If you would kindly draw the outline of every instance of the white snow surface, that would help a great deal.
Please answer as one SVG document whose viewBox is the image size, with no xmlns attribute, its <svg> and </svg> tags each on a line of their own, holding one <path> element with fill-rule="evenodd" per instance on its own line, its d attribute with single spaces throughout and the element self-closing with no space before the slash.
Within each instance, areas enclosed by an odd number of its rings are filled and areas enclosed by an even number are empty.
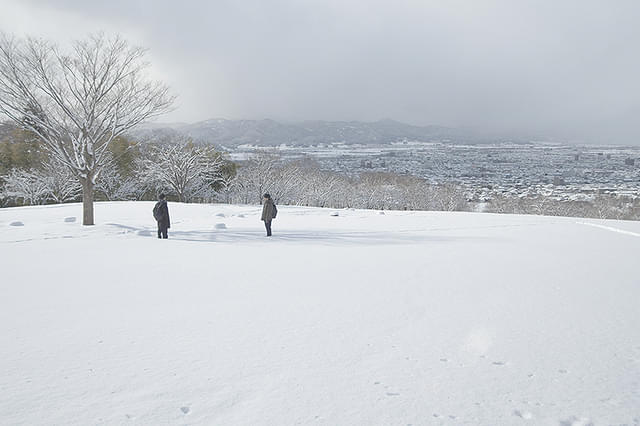
<svg viewBox="0 0 640 426">
<path fill-rule="evenodd" d="M 10 425 L 500 425 L 639 425 L 640 415 L 640 223 L 582 219 L 465 213 L 341 210 L 336 218 L 334 210 L 280 206 L 272 239 L 265 238 L 258 206 L 169 204 L 172 222 L 168 240 L 157 240 L 151 202 L 96 203 L 96 226 L 82 227 L 79 204 L 0 209 L 0 423 Z M 225 230 L 216 227 L 224 215 Z"/>
</svg>

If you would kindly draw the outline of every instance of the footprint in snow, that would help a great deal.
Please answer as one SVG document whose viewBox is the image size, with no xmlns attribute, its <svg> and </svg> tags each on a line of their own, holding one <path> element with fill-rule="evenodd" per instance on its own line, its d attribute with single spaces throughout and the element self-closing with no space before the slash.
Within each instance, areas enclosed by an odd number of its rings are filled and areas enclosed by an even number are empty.
<svg viewBox="0 0 640 426">
<path fill-rule="evenodd" d="M 219 213 L 215 215 L 218 217 L 226 217 L 224 213 Z"/>
<path fill-rule="evenodd" d="M 502 361 L 496 361 L 491 364 L 498 366 L 502 366 L 506 365 L 506 362 Z"/>
<path fill-rule="evenodd" d="M 567 374 L 568 372 L 568 370 L 566 369 L 559 369 L 558 372 L 562 374 Z"/>
<path fill-rule="evenodd" d="M 22 226 L 24 226 L 24 223 L 20 221 L 14 221 L 9 224 L 11 226 L 17 227 Z"/>
<path fill-rule="evenodd" d="M 190 412 L 190 408 L 186 406 L 182 406 L 184 407 L 180 407 L 180 409 L 185 415 L 189 413 Z"/>
<path fill-rule="evenodd" d="M 448 362 L 448 359 L 446 358 L 441 358 L 440 361 L 442 362 L 446 362 L 444 363 Z"/>
<path fill-rule="evenodd" d="M 217 223 L 215 226 L 216 229 L 227 229 L 227 227 L 225 223 Z"/>
<path fill-rule="evenodd" d="M 65 217 L 64 220 L 65 223 L 72 223 L 76 222 L 76 217 Z"/>
<path fill-rule="evenodd" d="M 532 413 L 528 412 L 529 411 L 515 410 L 513 413 L 513 415 L 527 420 L 534 418 L 533 417 Z"/>
</svg>

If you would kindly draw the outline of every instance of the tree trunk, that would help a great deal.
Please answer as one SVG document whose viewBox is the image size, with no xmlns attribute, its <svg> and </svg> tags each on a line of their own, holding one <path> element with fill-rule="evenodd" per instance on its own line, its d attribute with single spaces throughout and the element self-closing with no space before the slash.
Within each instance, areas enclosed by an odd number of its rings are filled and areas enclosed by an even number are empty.
<svg viewBox="0 0 640 426">
<path fill-rule="evenodd" d="M 94 185 L 91 178 L 87 179 L 82 179 L 83 195 L 83 225 L 94 225 L 94 209 L 93 205 L 94 193 Z"/>
</svg>

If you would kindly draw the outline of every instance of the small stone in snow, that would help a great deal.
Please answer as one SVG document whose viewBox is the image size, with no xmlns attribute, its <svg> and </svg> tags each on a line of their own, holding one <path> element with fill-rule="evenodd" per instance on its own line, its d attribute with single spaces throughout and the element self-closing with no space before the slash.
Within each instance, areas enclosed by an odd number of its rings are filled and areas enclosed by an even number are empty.
<svg viewBox="0 0 640 426">
<path fill-rule="evenodd" d="M 24 223 L 20 221 L 15 221 L 10 223 L 10 226 L 24 226 Z"/>
<path fill-rule="evenodd" d="M 217 223 L 215 226 L 216 229 L 227 229 L 226 224 L 224 223 Z"/>
<path fill-rule="evenodd" d="M 513 412 L 514 416 L 520 417 L 524 419 L 532 419 L 533 416 L 532 413 L 531 413 L 527 411 L 516 410 Z"/>
</svg>

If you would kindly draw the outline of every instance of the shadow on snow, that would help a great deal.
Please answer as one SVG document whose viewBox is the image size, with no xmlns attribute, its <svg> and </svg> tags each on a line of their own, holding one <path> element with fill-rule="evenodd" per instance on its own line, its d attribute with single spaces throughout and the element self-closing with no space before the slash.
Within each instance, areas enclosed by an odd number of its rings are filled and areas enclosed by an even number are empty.
<svg viewBox="0 0 640 426">
<path fill-rule="evenodd" d="M 348 245 L 371 245 L 416 244 L 432 242 L 447 242 L 481 240 L 486 240 L 486 238 L 474 237 L 457 237 L 432 235 L 430 230 L 392 231 L 383 232 L 377 231 L 370 232 L 364 231 L 333 230 L 321 231 L 276 231 L 272 237 L 267 238 L 261 230 L 250 230 L 236 231 L 227 229 L 223 230 L 205 230 L 173 231 L 169 229 L 169 239 L 181 241 L 234 243 L 261 243 L 269 241 L 274 241 L 290 243 L 310 243 L 339 246 Z M 157 238 L 157 232 L 155 228 L 148 227 L 140 228 L 114 223 L 108 223 L 107 225 L 134 232 L 140 237 Z"/>
</svg>

